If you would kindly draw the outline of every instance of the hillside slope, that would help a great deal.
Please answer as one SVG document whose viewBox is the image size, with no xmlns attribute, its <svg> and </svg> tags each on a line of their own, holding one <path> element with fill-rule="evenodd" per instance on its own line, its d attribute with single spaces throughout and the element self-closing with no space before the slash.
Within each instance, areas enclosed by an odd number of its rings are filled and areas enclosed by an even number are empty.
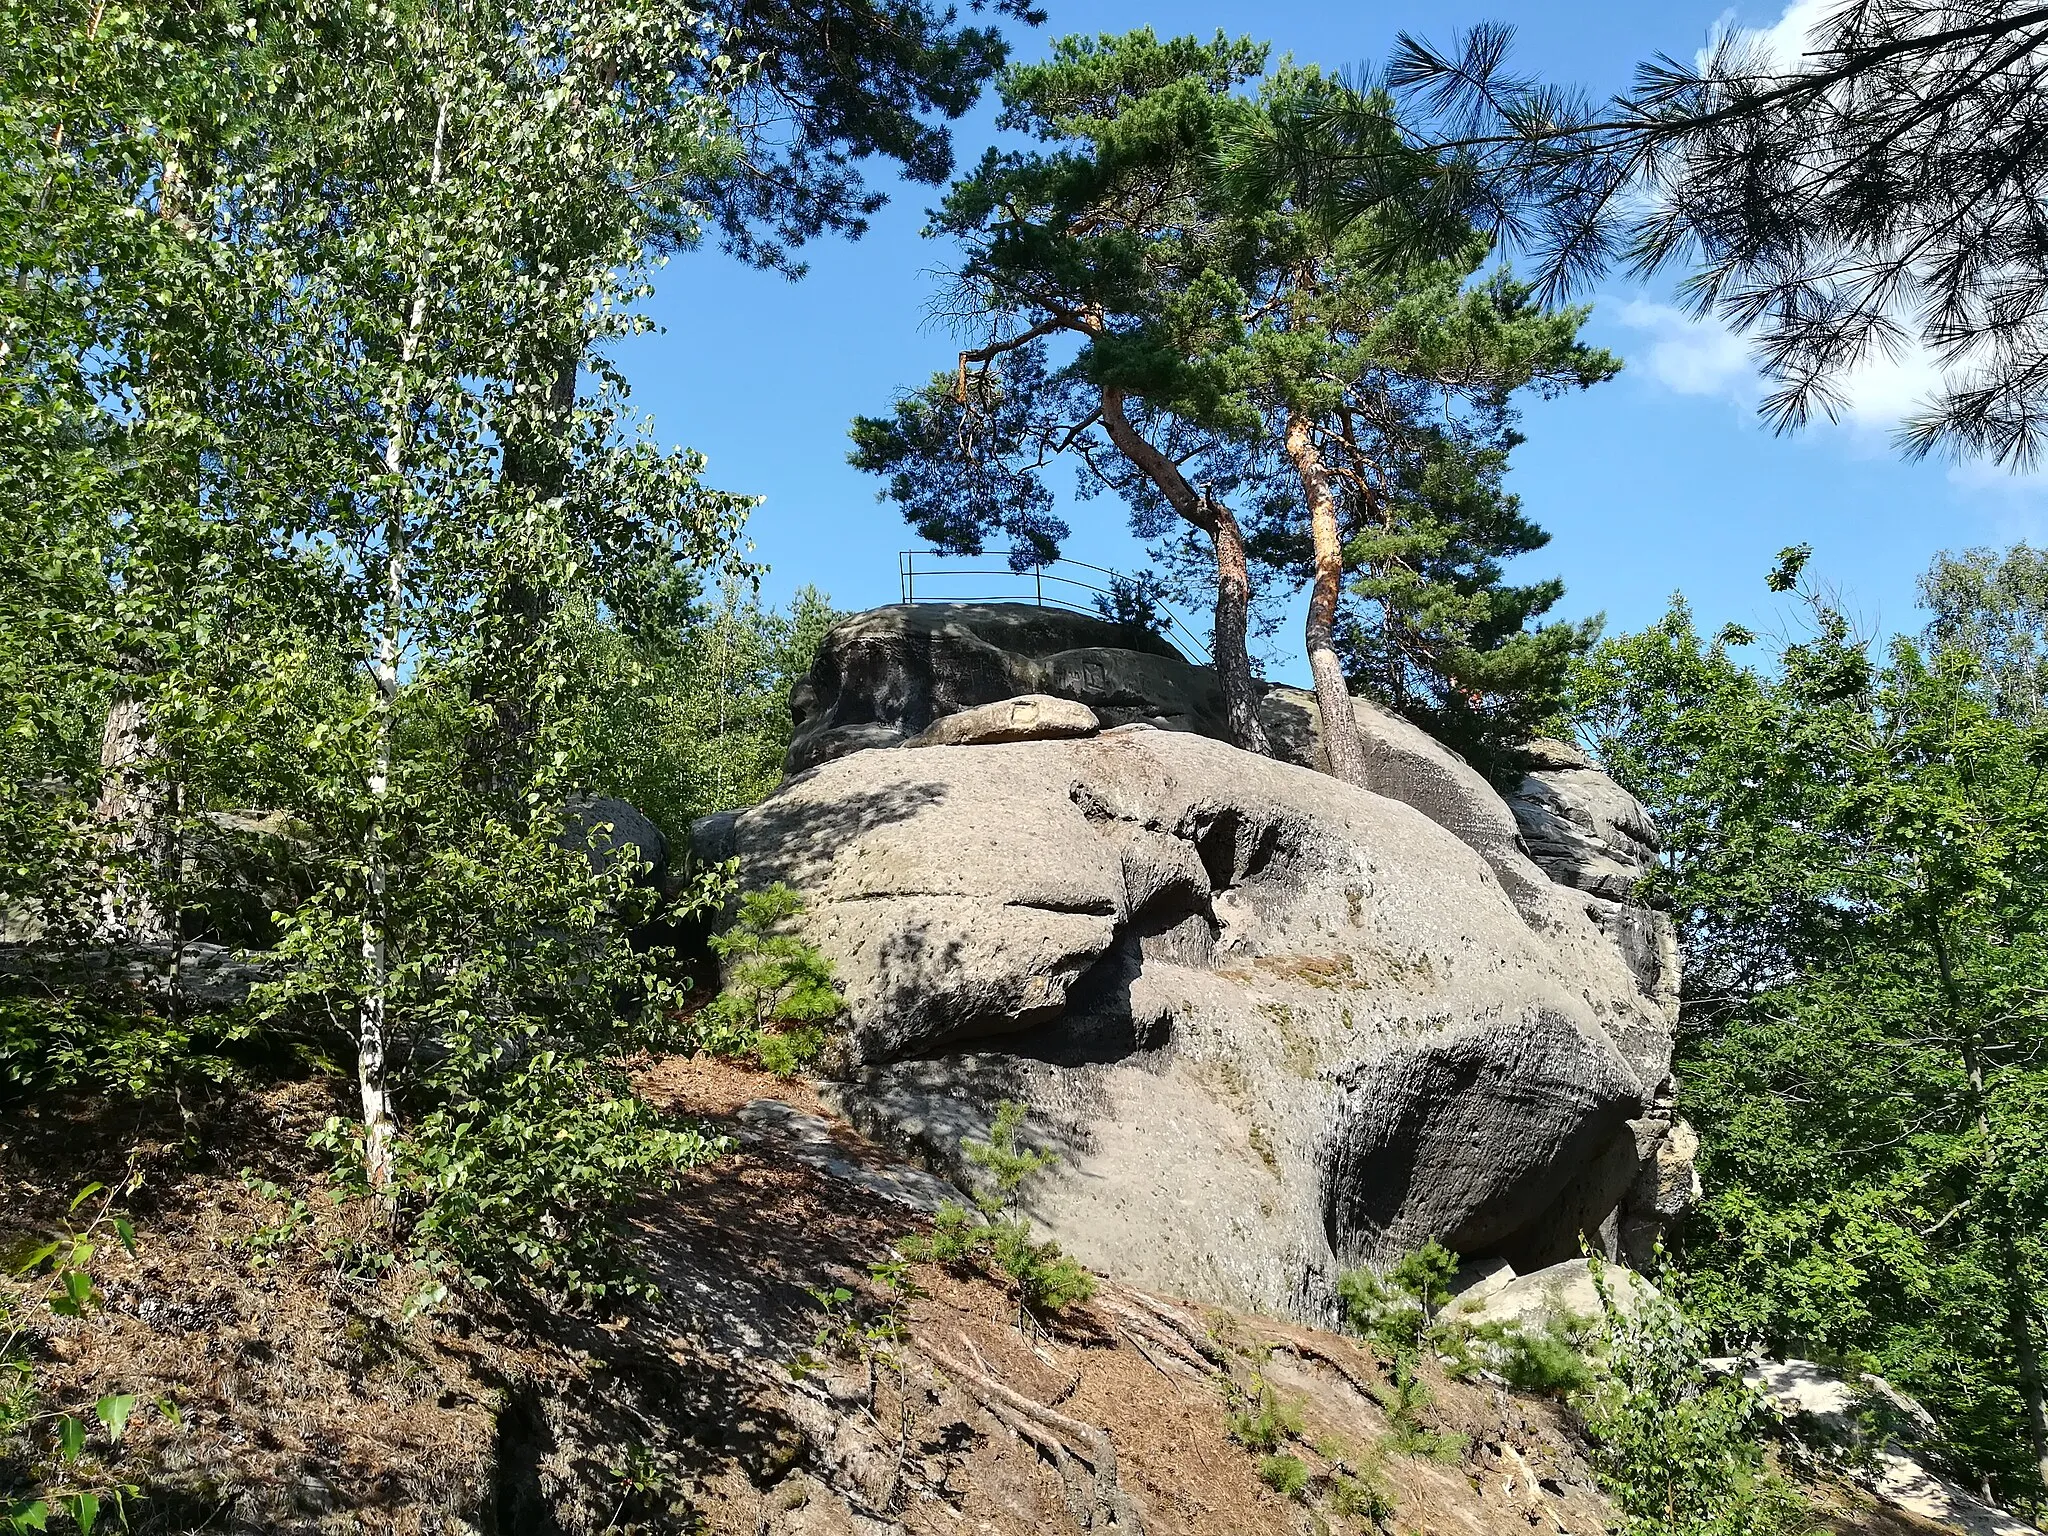
<svg viewBox="0 0 2048 1536">
<path fill-rule="evenodd" d="M 1109 1284 L 1049 1330 L 1020 1331 L 1011 1299 L 986 1281 L 925 1265 L 892 1316 L 867 1269 L 922 1225 L 920 1175 L 893 1168 L 842 1125 L 819 1131 L 806 1089 L 723 1064 L 676 1059 L 647 1063 L 642 1087 L 658 1104 L 707 1119 L 736 1139 L 735 1151 L 638 1213 L 636 1246 L 661 1298 L 582 1313 L 448 1299 L 415 1311 L 418 1279 L 378 1269 L 364 1207 L 315 1192 L 299 1207 L 285 1189 L 328 1190 L 303 1141 L 330 1110 L 325 1087 L 300 1083 L 195 1109 L 185 1120 L 143 1125 L 48 1113 L 24 1118 L 0 1145 L 9 1244 L 63 1221 L 68 1191 L 132 1155 L 144 1181 L 130 1201 L 142 1245 L 96 1259 L 104 1305 L 83 1319 L 38 1321 L 39 1384 L 53 1408 L 125 1391 L 141 1402 L 120 1445 L 95 1437 L 85 1464 L 137 1490 L 127 1516 L 137 1532 L 795 1533 L 1134 1531 L 1203 1533 L 1357 1531 L 1595 1536 L 1613 1521 L 1558 1407 L 1486 1384 L 1428 1377 L 1428 1397 L 1405 1421 L 1436 1455 L 1400 1453 L 1388 1373 L 1357 1343 L 1286 1322 L 1201 1308 Z M 1294 1498 L 1261 1481 L 1262 1454 L 1231 1435 L 1231 1417 L 1267 1402 L 1276 1449 L 1299 1460 L 1309 1480 Z M 1833 1528 L 1896 1535 L 1936 1529 L 1864 1508 L 1836 1489 Z M 772 1095 L 796 1113 L 761 1112 Z"/>
</svg>

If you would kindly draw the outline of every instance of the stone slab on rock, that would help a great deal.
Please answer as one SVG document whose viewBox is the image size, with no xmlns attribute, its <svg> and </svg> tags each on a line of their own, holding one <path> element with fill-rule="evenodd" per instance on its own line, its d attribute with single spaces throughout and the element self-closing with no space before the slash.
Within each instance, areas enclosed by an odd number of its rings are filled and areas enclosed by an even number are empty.
<svg viewBox="0 0 2048 1536">
<path fill-rule="evenodd" d="M 1030 1198 L 1032 1213 L 1082 1260 L 1123 1279 L 1302 1317 L 1326 1316 L 1337 1270 L 1439 1238 L 1509 1256 L 1579 1175 L 1649 1110 L 1669 1066 L 1670 1030 L 1573 893 L 1518 904 L 1485 856 L 1409 804 L 1183 731 L 1142 729 L 1079 739 L 986 745 L 971 752 L 865 752 L 819 764 L 732 823 L 733 846 L 750 885 L 783 880 L 807 899 L 799 930 L 832 960 L 848 1005 L 845 1067 L 833 1106 L 870 1135 L 957 1179 L 971 1176 L 960 1143 L 983 1134 L 1003 1098 L 1018 1099 L 1063 1161 Z"/>
<path fill-rule="evenodd" d="M 1854 1382 L 1815 1362 L 1795 1359 L 1716 1362 L 1734 1370 L 1739 1364 L 1744 1380 L 1764 1394 L 1776 1411 L 1827 1445 L 1846 1447 L 1863 1443 L 1869 1426 L 1875 1426 L 1879 1443 L 1896 1450 L 1938 1442 L 1940 1436 L 1937 1421 L 1923 1405 L 1882 1378 L 1865 1375 Z"/>
<path fill-rule="evenodd" d="M 983 745 L 1018 741 L 1063 739 L 1095 735 L 1101 728 L 1096 714 L 1084 704 L 1046 694 L 1031 694 L 966 709 L 937 719 L 921 733 L 902 744 L 912 748 L 963 745 Z"/>
<path fill-rule="evenodd" d="M 1448 1314 L 1474 1328 L 1497 1323 L 1508 1323 L 1533 1331 L 1553 1322 L 1598 1322 L 1605 1316 L 1591 1260 L 1580 1257 L 1523 1274 L 1471 1297 L 1462 1296 L 1452 1302 Z M 1650 1281 L 1631 1270 L 1607 1264 L 1602 1277 L 1617 1312 L 1625 1316 L 1659 1293 Z"/>
</svg>

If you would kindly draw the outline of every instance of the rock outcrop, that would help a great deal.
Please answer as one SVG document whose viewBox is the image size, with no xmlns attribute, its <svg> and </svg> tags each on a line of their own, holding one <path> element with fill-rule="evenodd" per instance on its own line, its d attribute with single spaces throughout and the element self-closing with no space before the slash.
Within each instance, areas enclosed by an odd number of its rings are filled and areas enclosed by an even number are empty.
<svg viewBox="0 0 2048 1536">
<path fill-rule="evenodd" d="M 795 728 L 785 767 L 791 775 L 855 751 L 930 742 L 929 732 L 971 729 L 945 724 L 952 718 L 1030 694 L 1084 705 L 1104 728 L 1135 722 L 1227 740 L 1224 704 L 1212 669 L 1191 663 L 1163 639 L 1141 628 L 1067 610 L 1018 603 L 892 605 L 855 615 L 826 635 L 811 673 L 792 695 Z M 1411 805 L 1481 854 L 1520 903 L 1546 907 L 1552 881 L 1582 891 L 1592 913 L 1670 1020 L 1676 1019 L 1679 962 L 1669 919 L 1632 903 L 1629 889 L 1657 852 L 1657 836 L 1641 806 L 1574 747 L 1560 742 L 1532 743 L 1529 775 L 1507 803 L 1453 751 L 1363 698 L 1354 701 L 1372 790 Z M 1261 700 L 1260 716 L 1278 759 L 1323 770 L 1319 714 L 1313 692 L 1271 686 Z"/>
<path fill-rule="evenodd" d="M 1728 1360 L 1712 1362 L 1724 1370 L 1742 1373 L 1809 1456 L 1831 1464 L 1881 1502 L 1940 1528 L 1977 1536 L 2035 1536 L 2040 1527 L 1990 1503 L 1929 1467 L 1939 1457 L 1940 1427 L 1925 1407 L 1877 1375 L 1848 1378 L 1812 1361 Z"/>
<path fill-rule="evenodd" d="M 1071 611 L 1017 603 L 890 606 L 859 614 L 835 626 L 822 644 L 811 674 L 792 693 L 795 729 L 786 764 L 792 774 L 850 752 L 902 744 L 948 715 L 1025 695 L 1049 695 L 1087 706 L 1105 727 L 1138 721 L 1221 737 L 1224 727 L 1223 705 L 1213 672 L 1189 662 L 1167 642 L 1142 629 Z"/>
<path fill-rule="evenodd" d="M 848 1119 L 959 1177 L 961 1141 L 984 1134 L 1001 1100 L 1020 1099 L 1063 1163 L 1034 1200 L 1034 1215 L 1081 1257 L 1115 1275 L 1266 1310 L 1323 1316 L 1337 1269 L 1439 1237 L 1468 1253 L 1501 1253 L 1526 1270 L 1577 1253 L 1581 1227 L 1596 1231 L 1638 1173 L 1635 1122 L 1651 1113 L 1668 1068 L 1669 1026 L 1579 904 L 1518 852 L 1508 810 L 1436 744 L 1391 733 L 1411 759 L 1429 763 L 1447 829 L 1409 803 L 1180 731 L 1126 724 L 1095 738 L 854 753 L 804 772 L 725 828 L 749 882 L 785 881 L 807 897 L 804 931 L 833 960 L 848 1001 L 848 1072 L 829 1094 Z M 1613 1165 L 1618 1184 L 1597 1212 L 1581 1190 L 1588 1171 Z"/>
<path fill-rule="evenodd" d="M 807 899 L 802 930 L 833 962 L 848 1004 L 843 1069 L 826 1098 L 860 1128 L 957 1180 L 972 1177 L 961 1143 L 984 1135 L 1003 1099 L 1019 1100 L 1062 1166 L 1035 1195 L 1033 1214 L 1078 1256 L 1114 1275 L 1242 1306 L 1322 1318 L 1341 1267 L 1392 1256 L 1431 1237 L 1528 1271 L 1575 1256 L 1586 1234 L 1617 1255 L 1671 1204 L 1669 1064 L 1675 970 L 1629 949 L 1626 898 L 1563 880 L 1531 858 L 1518 813 L 1465 761 L 1404 720 L 1357 700 L 1369 788 L 1321 774 L 1314 695 L 1276 687 L 1261 702 L 1275 759 L 1227 746 L 1216 679 L 1154 637 L 1084 615 L 1014 604 L 885 607 L 837 625 L 797 694 L 789 781 L 763 805 L 697 829 L 700 857 L 738 857 L 748 883 L 787 882 Z M 1589 838 L 1648 821 L 1616 785 L 1611 790 Z"/>
</svg>

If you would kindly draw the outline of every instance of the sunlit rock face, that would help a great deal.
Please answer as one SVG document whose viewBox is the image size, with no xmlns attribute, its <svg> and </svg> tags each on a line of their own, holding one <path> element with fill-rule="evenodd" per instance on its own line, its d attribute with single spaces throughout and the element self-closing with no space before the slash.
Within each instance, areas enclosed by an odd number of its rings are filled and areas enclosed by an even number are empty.
<svg viewBox="0 0 2048 1536">
<path fill-rule="evenodd" d="M 1575 889 L 1555 882 L 1524 853 L 1514 814 L 1481 778 L 1424 734 L 1361 703 L 1374 789 L 1314 772 L 1313 712 L 1279 689 L 1266 700 L 1290 763 L 1225 745 L 1208 669 L 1133 647 L 1075 646 L 1075 622 L 888 608 L 836 633 L 799 704 L 798 772 L 773 797 L 718 830 L 750 884 L 784 880 L 806 896 L 802 931 L 832 959 L 848 1002 L 844 1064 L 826 1091 L 855 1122 L 959 1178 L 972 1175 L 959 1153 L 1007 1097 L 1027 1104 L 1033 1134 L 1062 1157 L 1030 1193 L 1030 1212 L 1063 1244 L 1105 1272 L 1182 1294 L 1307 1317 L 1326 1316 L 1337 1271 L 1435 1238 L 1527 1269 L 1577 1253 L 1581 1231 L 1612 1244 L 1619 1207 L 1661 1144 L 1671 1019 Z M 820 753 L 863 729 L 892 747 L 947 715 L 1030 692 L 1086 703 L 1106 730 L 1088 737 Z M 1092 673 L 1059 658 L 1114 649 L 1142 659 Z"/>
</svg>

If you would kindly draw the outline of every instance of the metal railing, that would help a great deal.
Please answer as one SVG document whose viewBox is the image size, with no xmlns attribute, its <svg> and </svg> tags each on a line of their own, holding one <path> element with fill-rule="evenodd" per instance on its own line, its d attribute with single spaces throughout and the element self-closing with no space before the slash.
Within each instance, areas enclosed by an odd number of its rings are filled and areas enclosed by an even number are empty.
<svg viewBox="0 0 2048 1536">
<path fill-rule="evenodd" d="M 1116 582 L 1130 580 L 1122 573 L 1077 561 L 1063 559 L 1017 571 L 1010 568 L 959 564 L 988 557 L 949 556 L 935 550 L 899 551 L 900 599 L 905 603 L 1023 602 L 1102 617 L 1094 597 L 1115 598 Z M 1207 665 L 1211 659 L 1209 648 L 1177 613 L 1156 599 L 1150 604 L 1156 617 L 1155 632 L 1192 662 Z M 998 590 L 989 590 L 991 578 L 1007 585 Z M 966 582 L 968 590 L 959 590 L 956 583 Z"/>
</svg>

